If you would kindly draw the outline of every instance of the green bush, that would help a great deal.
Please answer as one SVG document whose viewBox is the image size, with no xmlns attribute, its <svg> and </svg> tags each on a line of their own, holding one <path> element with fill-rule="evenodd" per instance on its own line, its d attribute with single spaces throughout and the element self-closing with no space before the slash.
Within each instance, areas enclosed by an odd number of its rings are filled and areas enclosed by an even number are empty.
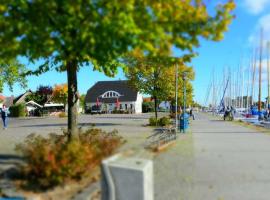
<svg viewBox="0 0 270 200">
<path fill-rule="evenodd" d="M 163 117 L 159 119 L 158 122 L 159 126 L 168 126 L 171 122 L 169 118 L 167 117 Z"/>
<path fill-rule="evenodd" d="M 155 117 L 150 117 L 149 120 L 149 125 L 152 126 L 157 126 L 158 124 L 158 118 L 157 121 Z"/>
<path fill-rule="evenodd" d="M 171 122 L 169 118 L 167 117 L 163 117 L 159 119 L 155 120 L 157 119 L 155 117 L 151 117 L 150 119 L 149 117 L 149 125 L 152 126 L 168 126 Z"/>
<path fill-rule="evenodd" d="M 28 136 L 24 142 L 16 146 L 16 150 L 23 155 L 26 161 L 26 165 L 22 167 L 22 171 L 29 185 L 33 185 L 38 189 L 46 189 L 63 183 L 70 180 L 78 180 L 90 173 L 93 168 L 100 164 L 102 159 L 112 154 L 115 150 L 122 142 L 122 138 L 117 135 L 117 131 L 107 133 L 99 129 L 93 128 L 79 134 L 79 139 L 74 139 L 68 143 L 66 134 L 62 135 L 50 134 L 49 138 L 46 138 L 39 135 L 32 134 Z"/>
<path fill-rule="evenodd" d="M 12 117 L 25 117 L 26 115 L 26 108 L 25 104 L 21 104 L 23 103 L 15 105 L 14 105 L 9 108 L 11 118 Z"/>
<path fill-rule="evenodd" d="M 143 102 L 142 105 L 142 112 L 145 113 L 150 112 L 154 112 L 154 103 L 152 102 Z"/>
<path fill-rule="evenodd" d="M 110 113 L 115 114 L 128 114 L 128 111 L 124 110 L 114 110 Z"/>
</svg>

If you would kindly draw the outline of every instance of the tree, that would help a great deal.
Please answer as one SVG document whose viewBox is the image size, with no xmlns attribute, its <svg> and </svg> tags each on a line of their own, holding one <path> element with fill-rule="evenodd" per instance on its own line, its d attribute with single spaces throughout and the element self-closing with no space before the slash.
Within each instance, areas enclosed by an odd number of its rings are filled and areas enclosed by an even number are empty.
<svg viewBox="0 0 270 200">
<path fill-rule="evenodd" d="M 6 84 L 8 85 L 10 90 L 12 91 L 13 90 L 13 86 L 15 83 L 19 83 L 21 87 L 25 88 L 26 86 L 26 81 L 25 77 L 22 76 L 23 73 L 25 73 L 26 69 L 24 65 L 19 63 L 16 59 L 6 60 L 2 60 L 4 59 L 0 60 L 0 92 L 4 91 L 3 90 L 4 84 Z"/>
<path fill-rule="evenodd" d="M 157 110 L 159 102 L 164 100 L 169 101 L 175 100 L 175 69 L 174 65 L 182 59 L 175 58 L 169 59 L 166 56 L 165 58 L 147 57 L 141 58 L 131 57 L 125 61 L 127 66 L 126 75 L 131 85 L 139 91 L 144 94 L 149 94 L 154 100 L 154 104 L 155 118 L 158 118 Z M 178 80 L 179 84 L 178 91 L 182 91 L 183 86 L 183 82 L 181 76 L 183 72 L 187 72 L 187 96 L 192 98 L 192 84 L 188 81 L 193 79 L 194 75 L 192 68 L 181 64 L 178 70 L 179 75 Z M 178 92 L 178 99 L 181 100 L 183 96 L 181 92 Z M 187 59 L 191 58 L 189 55 Z"/>
<path fill-rule="evenodd" d="M 30 95 L 26 97 L 26 101 L 28 101 L 32 100 L 41 105 L 44 105 L 50 98 L 52 96 L 53 90 L 51 86 L 44 86 L 40 85 L 35 92 Z"/>
<path fill-rule="evenodd" d="M 80 95 L 80 99 L 79 97 L 80 101 L 80 105 L 84 110 L 85 106 L 85 99 L 86 95 L 84 94 Z"/>
<path fill-rule="evenodd" d="M 231 12 L 234 8 L 234 3 L 230 1 L 217 7 L 216 13 L 212 16 L 208 14 L 206 7 L 201 0 L 192 1 L 188 0 L 146 1 L 134 0 L 119 1 L 97 0 L 93 1 L 73 0 L 27 0 L 23 1 L 11 0 L 2 0 L 0 7 L 0 57 L 8 57 L 25 56 L 31 61 L 44 60 L 44 64 L 31 71 L 27 75 L 33 74 L 37 75 L 54 68 L 60 71 L 66 71 L 68 79 L 68 129 L 70 137 L 76 135 L 77 131 L 77 103 L 78 99 L 77 78 L 77 73 L 81 67 L 91 64 L 95 70 L 103 71 L 107 75 L 112 76 L 117 72 L 117 68 L 121 65 L 121 58 L 135 49 L 140 49 L 147 54 L 158 56 L 158 49 L 162 49 L 168 54 L 173 45 L 182 50 L 192 51 L 194 46 L 199 46 L 199 37 L 214 40 L 220 40 L 233 18 Z"/>
<path fill-rule="evenodd" d="M 186 76 L 186 82 L 185 80 L 186 88 L 186 103 L 187 105 L 191 105 L 193 101 L 193 89 L 191 81 L 194 80 L 195 74 L 192 67 L 189 67 L 181 62 L 179 63 L 178 64 L 178 94 L 177 98 L 178 100 L 177 104 L 179 105 L 183 105 L 183 85 L 184 87 L 183 79 L 183 75 L 185 72 Z M 169 101 L 171 101 L 171 104 L 174 105 L 175 103 L 175 72 L 176 68 L 175 66 L 169 68 L 167 73 L 168 73 L 167 77 L 171 79 L 171 81 L 169 81 L 169 79 L 167 84 L 170 84 L 170 93 L 168 97 Z"/>
<path fill-rule="evenodd" d="M 66 106 L 68 98 L 68 88 L 67 84 L 62 84 L 58 85 L 55 85 L 53 89 L 52 98 L 53 101 L 57 103 L 62 103 L 64 104 L 64 108 L 66 108 Z"/>
</svg>

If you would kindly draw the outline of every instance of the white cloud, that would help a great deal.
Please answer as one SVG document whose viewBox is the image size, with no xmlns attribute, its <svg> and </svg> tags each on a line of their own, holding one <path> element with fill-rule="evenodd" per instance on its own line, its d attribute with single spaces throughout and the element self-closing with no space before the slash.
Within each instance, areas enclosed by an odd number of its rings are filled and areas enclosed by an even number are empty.
<svg viewBox="0 0 270 200">
<path fill-rule="evenodd" d="M 270 41 L 270 14 L 268 14 L 263 16 L 258 20 L 256 27 L 255 27 L 253 32 L 252 33 L 249 37 L 248 40 L 250 45 L 254 47 L 256 46 L 256 47 L 260 46 L 261 30 L 263 30 L 263 44 L 265 48 L 268 41 Z"/>
<path fill-rule="evenodd" d="M 244 1 L 243 4 L 244 6 L 248 11 L 249 12 L 253 14 L 258 14 L 264 11 L 267 7 L 268 6 L 270 5 L 270 0 L 242 0 Z"/>
</svg>

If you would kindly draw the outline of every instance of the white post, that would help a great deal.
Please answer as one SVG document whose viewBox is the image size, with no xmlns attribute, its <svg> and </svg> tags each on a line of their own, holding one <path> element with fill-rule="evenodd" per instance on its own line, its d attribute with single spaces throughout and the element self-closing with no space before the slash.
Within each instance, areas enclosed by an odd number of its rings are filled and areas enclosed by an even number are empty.
<svg viewBox="0 0 270 200">
<path fill-rule="evenodd" d="M 133 158 L 125 157 L 120 155 L 116 155 L 107 159 L 102 162 L 102 178 L 101 182 L 102 186 L 102 200 L 154 200 L 153 174 L 153 161 L 149 160 L 137 158 Z"/>
</svg>

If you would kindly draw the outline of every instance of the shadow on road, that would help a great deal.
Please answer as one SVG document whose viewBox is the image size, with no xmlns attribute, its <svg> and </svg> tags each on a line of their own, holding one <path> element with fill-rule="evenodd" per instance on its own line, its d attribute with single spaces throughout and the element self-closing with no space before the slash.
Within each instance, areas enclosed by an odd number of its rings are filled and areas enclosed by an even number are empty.
<svg viewBox="0 0 270 200">
<path fill-rule="evenodd" d="M 12 179 L 17 179 L 21 176 L 19 168 L 24 164 L 24 161 L 22 157 L 21 156 L 5 154 L 0 154 L 0 179 L 7 179 L 5 178 Z"/>
<path fill-rule="evenodd" d="M 67 125 L 67 123 L 59 123 L 55 124 L 41 124 L 25 125 L 19 127 L 29 127 L 27 128 L 34 127 L 66 127 Z M 120 125 L 122 124 L 110 123 L 80 123 L 77 125 L 81 127 L 94 126 L 115 126 Z"/>
<path fill-rule="evenodd" d="M 215 133 L 220 134 L 218 133 L 223 134 L 225 133 L 226 134 L 231 134 L 244 133 L 242 134 L 251 133 L 258 133 L 254 131 L 232 131 L 234 132 L 230 131 L 192 131 L 192 133 L 211 133 L 211 134 Z"/>
<path fill-rule="evenodd" d="M 23 158 L 21 156 L 13 155 L 4 154 L 0 154 L 0 167 L 1 169 L 1 165 L 14 165 L 21 164 L 23 162 Z"/>
</svg>

